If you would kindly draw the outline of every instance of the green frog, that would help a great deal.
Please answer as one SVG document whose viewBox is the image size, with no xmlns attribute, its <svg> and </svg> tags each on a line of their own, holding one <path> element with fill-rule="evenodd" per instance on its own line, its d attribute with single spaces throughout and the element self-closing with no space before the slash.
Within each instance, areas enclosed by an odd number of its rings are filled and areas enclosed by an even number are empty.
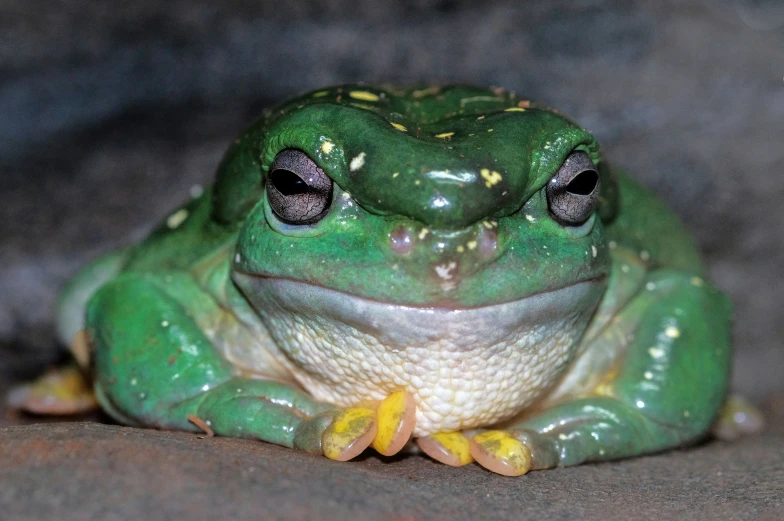
<svg viewBox="0 0 784 521">
<path fill-rule="evenodd" d="M 233 143 L 219 166 L 214 184 L 174 211 L 145 240 L 99 259 L 75 277 L 63 294 L 58 313 L 59 332 L 91 372 L 94 396 L 106 412 L 123 424 L 196 431 L 261 440 L 345 462 L 370 447 L 384 455 L 415 449 L 453 467 L 475 462 L 498 474 L 517 476 L 532 470 L 629 457 L 689 444 L 705 436 L 724 401 L 730 372 L 730 302 L 706 277 L 696 246 L 674 213 L 628 175 L 608 165 L 594 136 L 557 111 L 504 90 L 453 86 L 414 89 L 346 85 L 307 93 L 268 111 Z"/>
</svg>

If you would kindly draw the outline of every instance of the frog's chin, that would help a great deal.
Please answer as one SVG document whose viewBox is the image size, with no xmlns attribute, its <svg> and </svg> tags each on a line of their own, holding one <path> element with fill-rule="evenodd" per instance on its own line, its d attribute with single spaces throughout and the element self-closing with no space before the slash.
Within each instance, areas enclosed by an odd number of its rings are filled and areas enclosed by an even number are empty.
<svg viewBox="0 0 784 521">
<path fill-rule="evenodd" d="M 303 387 L 319 399 L 348 407 L 364 399 L 382 399 L 391 392 L 404 389 L 412 393 L 417 401 L 417 435 L 487 425 L 507 419 L 533 404 L 556 384 L 573 357 L 580 339 L 603 294 L 604 279 L 591 279 L 505 303 L 464 309 L 412 307 L 375 301 L 314 285 L 287 279 L 235 273 L 234 279 L 257 311 L 285 358 L 283 362 Z"/>
</svg>

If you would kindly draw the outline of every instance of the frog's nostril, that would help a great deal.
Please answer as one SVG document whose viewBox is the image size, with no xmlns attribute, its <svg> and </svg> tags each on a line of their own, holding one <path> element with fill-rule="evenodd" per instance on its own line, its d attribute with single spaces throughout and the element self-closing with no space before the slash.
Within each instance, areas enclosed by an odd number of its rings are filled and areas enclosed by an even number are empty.
<svg viewBox="0 0 784 521">
<path fill-rule="evenodd" d="M 413 250 L 414 244 L 413 237 L 411 232 L 406 226 L 401 226 L 394 229 L 390 234 L 390 246 L 392 251 L 400 255 L 404 255 L 408 254 Z"/>
</svg>

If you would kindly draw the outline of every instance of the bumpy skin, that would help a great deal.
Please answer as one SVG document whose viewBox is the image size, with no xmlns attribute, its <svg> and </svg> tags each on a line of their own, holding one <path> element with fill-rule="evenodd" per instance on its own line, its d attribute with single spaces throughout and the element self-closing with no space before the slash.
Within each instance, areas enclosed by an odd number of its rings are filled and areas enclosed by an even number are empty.
<svg viewBox="0 0 784 521">
<path fill-rule="evenodd" d="M 401 436 L 414 435 L 427 453 L 454 466 L 475 460 L 493 471 L 513 476 L 537 469 L 638 455 L 690 443 L 705 434 L 724 398 L 729 372 L 729 301 L 706 280 L 693 243 L 672 213 L 625 174 L 610 170 L 591 135 L 555 111 L 506 92 L 465 87 L 408 89 L 344 86 L 309 93 L 272 110 L 240 136 L 224 158 L 213 187 L 174 213 L 145 241 L 111 257 L 86 271 L 108 281 L 88 300 L 85 327 L 92 342 L 96 393 L 104 408 L 121 422 L 193 430 L 200 419 L 219 435 L 244 436 L 347 460 L 380 436 L 393 437 L 386 411 L 402 426 L 404 395 L 414 399 L 415 420 Z M 331 208 L 315 224 L 291 225 L 277 218 L 264 194 L 265 176 L 278 151 L 291 148 L 305 152 L 334 182 Z M 573 150 L 586 151 L 600 175 L 601 197 L 594 215 L 578 226 L 561 225 L 550 213 L 544 187 Z M 65 296 L 63 309 L 78 308 L 98 279 L 84 276 Z M 61 313 L 61 330 L 66 337 L 82 326 L 70 313 Z M 397 391 L 403 391 L 385 408 L 376 405 Z"/>
</svg>

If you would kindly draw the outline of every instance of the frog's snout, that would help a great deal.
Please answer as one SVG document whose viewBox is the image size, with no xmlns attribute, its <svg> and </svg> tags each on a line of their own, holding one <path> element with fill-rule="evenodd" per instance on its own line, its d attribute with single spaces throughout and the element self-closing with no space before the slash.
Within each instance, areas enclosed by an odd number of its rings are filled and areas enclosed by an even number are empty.
<svg viewBox="0 0 784 521">
<path fill-rule="evenodd" d="M 460 230 L 443 231 L 409 223 L 398 224 L 393 227 L 388 235 L 390 251 L 398 258 L 402 268 L 435 282 L 445 291 L 453 291 L 465 279 L 480 271 L 487 265 L 496 259 L 500 251 L 498 225 L 497 221 L 485 220 Z"/>
</svg>

